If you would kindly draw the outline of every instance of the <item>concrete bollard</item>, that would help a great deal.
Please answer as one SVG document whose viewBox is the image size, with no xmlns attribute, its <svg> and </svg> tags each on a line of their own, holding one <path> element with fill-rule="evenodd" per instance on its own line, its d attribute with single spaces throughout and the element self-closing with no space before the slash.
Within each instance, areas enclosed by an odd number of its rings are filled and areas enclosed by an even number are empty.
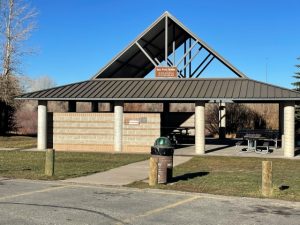
<svg viewBox="0 0 300 225">
<path fill-rule="evenodd" d="M 158 158 L 150 157 L 150 162 L 149 179 L 149 186 L 154 186 L 158 184 Z"/>
<path fill-rule="evenodd" d="M 264 197 L 268 197 L 272 195 L 272 161 L 262 161 L 262 194 Z"/>
<path fill-rule="evenodd" d="M 45 168 L 45 175 L 49 176 L 53 176 L 54 175 L 54 171 L 55 157 L 55 150 L 53 149 L 47 149 L 46 151 Z"/>
</svg>

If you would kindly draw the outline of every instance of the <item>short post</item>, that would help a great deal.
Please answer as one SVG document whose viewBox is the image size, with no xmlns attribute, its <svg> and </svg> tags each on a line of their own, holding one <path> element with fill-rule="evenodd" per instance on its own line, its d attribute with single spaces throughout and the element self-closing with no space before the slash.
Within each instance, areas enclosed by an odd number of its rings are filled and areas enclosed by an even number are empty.
<svg viewBox="0 0 300 225">
<path fill-rule="evenodd" d="M 149 186 L 154 186 L 158 184 L 158 158 L 152 157 L 150 157 L 150 162 L 149 179 Z"/>
<path fill-rule="evenodd" d="M 262 161 L 262 194 L 264 197 L 268 197 L 272 195 L 272 161 Z"/>
<path fill-rule="evenodd" d="M 54 149 L 47 149 L 46 152 L 45 169 L 45 175 L 49 176 L 53 176 L 54 174 L 54 167 L 55 157 L 55 153 Z"/>
</svg>

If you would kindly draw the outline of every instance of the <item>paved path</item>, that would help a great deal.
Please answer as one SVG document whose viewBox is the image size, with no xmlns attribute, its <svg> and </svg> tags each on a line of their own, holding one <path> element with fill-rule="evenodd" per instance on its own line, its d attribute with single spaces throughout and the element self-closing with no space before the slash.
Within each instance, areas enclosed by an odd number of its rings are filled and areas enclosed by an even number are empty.
<svg viewBox="0 0 300 225">
<path fill-rule="evenodd" d="M 149 160 L 145 160 L 140 162 L 134 163 L 116 168 L 103 172 L 94 174 L 87 176 L 75 178 L 64 180 L 64 182 L 78 183 L 89 184 L 114 185 L 126 185 L 131 183 L 137 181 L 143 180 L 147 178 L 149 173 Z M 178 165 L 187 161 L 193 157 L 181 156 L 175 156 L 174 159 L 174 166 Z"/>
<path fill-rule="evenodd" d="M 167 190 L 140 189 L 91 185 L 70 184 L 59 181 L 52 182 L 46 181 L 12 180 L 0 180 L 0 225 L 48 225 L 52 224 L 61 225 L 102 224 L 107 225 L 112 224 L 116 225 L 129 224 L 135 225 L 140 224 L 148 225 L 149 224 L 180 225 L 184 224 L 195 225 L 201 224 L 206 225 L 226 225 L 230 224 L 257 225 L 263 225 L 267 224 L 278 225 L 288 224 L 289 225 L 299 225 L 300 217 L 300 202 L 292 202 L 273 200 L 219 196 L 204 194 L 179 192 Z"/>
</svg>

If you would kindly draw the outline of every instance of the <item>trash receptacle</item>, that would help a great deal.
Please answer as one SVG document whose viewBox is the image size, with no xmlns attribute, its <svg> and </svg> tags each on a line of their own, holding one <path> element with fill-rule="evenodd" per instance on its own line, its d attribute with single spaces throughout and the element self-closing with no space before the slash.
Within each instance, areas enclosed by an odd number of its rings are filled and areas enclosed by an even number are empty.
<svg viewBox="0 0 300 225">
<path fill-rule="evenodd" d="M 166 137 L 161 137 L 155 140 L 154 146 L 151 147 L 151 156 L 155 158 L 155 157 L 158 158 L 158 179 L 157 177 L 158 183 L 164 184 L 171 181 L 172 177 L 173 167 L 173 162 L 174 148 L 171 143 L 169 139 Z"/>
</svg>

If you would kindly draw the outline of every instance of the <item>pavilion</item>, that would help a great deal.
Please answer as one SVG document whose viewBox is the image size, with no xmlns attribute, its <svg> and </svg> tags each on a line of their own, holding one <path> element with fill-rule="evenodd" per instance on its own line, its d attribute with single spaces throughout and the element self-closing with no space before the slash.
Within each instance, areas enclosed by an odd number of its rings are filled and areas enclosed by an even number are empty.
<svg viewBox="0 0 300 225">
<path fill-rule="evenodd" d="M 195 154 L 205 154 L 205 104 L 212 102 L 219 103 L 222 107 L 219 113 L 225 114 L 225 103 L 279 103 L 279 121 L 285 157 L 295 157 L 295 103 L 300 100 L 300 93 L 295 91 L 250 79 L 210 47 L 169 13 L 165 12 L 122 51 L 89 80 L 21 95 L 16 99 L 23 99 L 38 100 L 38 149 L 44 149 L 51 147 L 57 150 L 76 150 L 122 152 L 149 152 L 154 141 L 161 133 L 161 122 L 169 114 L 154 113 L 127 113 L 123 111 L 124 103 L 164 103 L 164 113 L 168 113 L 169 103 L 195 103 L 195 113 L 192 122 L 195 128 Z M 200 78 L 201 74 L 208 68 L 212 61 L 217 61 L 230 70 L 237 77 L 229 78 Z M 47 113 L 47 101 L 68 101 L 68 113 Z M 91 113 L 76 113 L 76 102 L 91 102 Z M 111 112 L 99 112 L 98 103 L 111 103 Z M 221 116 L 220 128 L 225 127 L 225 115 Z M 155 71 L 155 78 L 149 78 L 149 75 Z"/>
</svg>

